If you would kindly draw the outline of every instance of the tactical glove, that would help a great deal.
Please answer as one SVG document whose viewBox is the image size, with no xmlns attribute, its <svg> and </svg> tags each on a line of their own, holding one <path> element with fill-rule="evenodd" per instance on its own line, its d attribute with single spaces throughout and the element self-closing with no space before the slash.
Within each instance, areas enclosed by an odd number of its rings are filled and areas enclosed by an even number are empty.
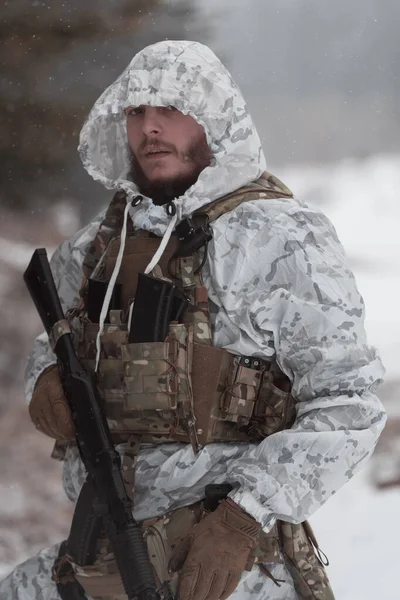
<svg viewBox="0 0 400 600">
<path fill-rule="evenodd" d="M 57 365 L 52 365 L 41 374 L 37 380 L 29 407 L 30 418 L 38 430 L 52 438 L 65 441 L 73 440 L 75 437 L 75 427 L 71 415 L 71 411 L 64 393 L 61 382 Z"/>
<path fill-rule="evenodd" d="M 209 514 L 195 526 L 191 532 L 177 547 L 170 562 L 170 571 L 179 571 L 178 600 L 224 600 L 236 589 L 243 571 L 245 570 L 251 551 L 255 545 L 261 528 L 260 524 L 240 509 L 240 507 L 230 500 L 223 500 L 215 511 Z"/>
</svg>

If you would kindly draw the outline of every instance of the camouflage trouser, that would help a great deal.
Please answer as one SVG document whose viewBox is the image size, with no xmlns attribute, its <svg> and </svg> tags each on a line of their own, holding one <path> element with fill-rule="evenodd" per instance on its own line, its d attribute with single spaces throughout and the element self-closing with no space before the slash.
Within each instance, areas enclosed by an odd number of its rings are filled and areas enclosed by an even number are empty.
<svg viewBox="0 0 400 600">
<path fill-rule="evenodd" d="M 59 550 L 59 544 L 43 550 L 37 555 L 19 565 L 4 579 L 0 583 L 0 600 L 61 600 L 55 583 L 51 578 L 51 570 Z M 299 600 L 293 586 L 292 579 L 285 566 L 281 564 L 267 565 L 274 577 L 279 580 L 284 580 L 278 588 L 255 564 L 251 572 L 245 571 L 235 592 L 230 596 L 230 600 L 251 600 L 255 598 L 259 600 Z M 88 595 L 87 600 L 95 600 Z"/>
</svg>

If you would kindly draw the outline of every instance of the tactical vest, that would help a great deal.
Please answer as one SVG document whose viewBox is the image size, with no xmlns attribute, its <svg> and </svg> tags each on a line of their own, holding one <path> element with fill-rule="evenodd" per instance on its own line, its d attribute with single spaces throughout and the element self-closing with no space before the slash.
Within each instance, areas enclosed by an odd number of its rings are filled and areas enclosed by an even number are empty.
<svg viewBox="0 0 400 600">
<path fill-rule="evenodd" d="M 252 357 L 237 356 L 213 345 L 211 320 L 207 295 L 201 276 L 202 252 L 178 257 L 174 262 L 174 283 L 178 283 L 191 300 L 182 323 L 172 322 L 164 342 L 128 343 L 127 315 L 129 304 L 135 296 L 138 273 L 143 272 L 157 250 L 160 239 L 144 231 L 134 231 L 130 222 L 123 258 L 117 280 L 122 286 L 122 310 L 111 311 L 101 339 L 101 354 L 96 378 L 104 409 L 115 443 L 128 442 L 138 436 L 142 442 L 160 443 L 177 442 L 191 443 L 195 453 L 201 445 L 217 442 L 257 441 L 283 429 L 290 428 L 295 420 L 295 402 L 291 395 L 291 385 L 274 360 L 268 361 Z M 324 567 L 324 558 L 308 522 L 294 524 L 278 521 L 267 535 L 262 531 L 251 559 L 279 586 L 266 565 L 284 560 L 293 578 L 297 593 L 302 600 L 335 600 Z M 125 193 L 118 192 L 111 203 L 104 220 L 85 258 L 83 268 L 84 274 L 79 303 L 67 316 L 74 334 L 78 356 L 87 369 L 94 371 L 96 355 L 96 339 L 100 324 L 88 320 L 88 281 L 90 277 L 108 282 L 114 268 L 120 244 L 120 234 L 126 202 Z M 168 581 L 168 556 L 177 539 L 188 534 L 196 521 L 204 515 L 203 509 L 193 511 L 197 504 L 142 523 L 152 562 L 159 580 Z M 258 199 L 293 198 L 292 193 L 275 176 L 265 173 L 257 181 L 203 207 L 192 215 L 197 225 L 211 222 L 245 202 Z M 116 564 L 106 539 L 101 539 L 99 547 L 98 558 L 93 566 L 80 567 L 72 563 L 74 576 L 92 597 L 104 600 L 125 599 Z M 177 237 L 170 240 L 153 275 L 161 278 L 169 274 L 168 266 L 178 247 Z M 128 470 L 134 472 L 136 449 L 131 456 L 126 452 Z M 127 487 L 132 489 L 132 480 L 126 479 Z"/>
<path fill-rule="evenodd" d="M 174 283 L 182 287 L 191 302 L 182 323 L 172 322 L 164 342 L 128 343 L 127 317 L 129 304 L 135 297 L 138 273 L 143 272 L 158 248 L 160 239 L 144 231 L 134 231 L 130 224 L 117 282 L 122 284 L 122 310 L 111 311 L 101 338 L 101 353 L 97 376 L 97 382 L 106 416 L 115 441 L 122 442 L 134 433 L 140 435 L 143 442 L 159 443 L 178 442 L 190 443 L 196 452 L 201 445 L 216 442 L 256 441 L 292 425 L 295 417 L 295 404 L 290 393 L 290 381 L 280 370 L 275 360 L 268 361 L 257 358 L 236 356 L 213 345 L 207 292 L 201 277 L 201 252 L 179 257 L 173 261 Z M 88 320 L 87 285 L 90 276 L 108 282 L 114 268 L 120 244 L 121 213 L 127 202 L 124 194 L 117 194 L 110 206 L 105 219 L 84 262 L 84 281 L 81 291 L 82 302 L 73 322 L 78 356 L 87 370 L 95 371 L 96 341 L 99 325 Z M 203 207 L 192 215 L 195 224 L 210 223 L 245 201 L 292 196 L 291 192 L 272 175 L 264 174 L 259 180 Z M 167 267 L 178 247 L 177 237 L 171 237 L 155 272 L 160 276 L 169 275 Z"/>
</svg>

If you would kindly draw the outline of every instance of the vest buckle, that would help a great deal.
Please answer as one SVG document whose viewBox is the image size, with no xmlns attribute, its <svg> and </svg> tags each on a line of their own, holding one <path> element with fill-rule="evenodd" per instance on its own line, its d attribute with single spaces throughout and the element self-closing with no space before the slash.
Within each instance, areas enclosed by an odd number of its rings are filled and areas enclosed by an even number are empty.
<svg viewBox="0 0 400 600">
<path fill-rule="evenodd" d="M 180 244 L 174 255 L 174 258 L 187 256 L 191 255 L 202 247 L 207 245 L 212 238 L 212 231 L 207 219 L 197 228 L 192 218 L 186 218 L 177 225 L 176 230 Z"/>
</svg>

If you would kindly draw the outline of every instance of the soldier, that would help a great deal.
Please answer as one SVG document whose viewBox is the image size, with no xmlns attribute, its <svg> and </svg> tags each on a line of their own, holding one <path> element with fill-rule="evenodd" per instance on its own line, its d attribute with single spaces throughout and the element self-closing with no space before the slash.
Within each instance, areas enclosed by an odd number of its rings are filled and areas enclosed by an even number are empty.
<svg viewBox="0 0 400 600">
<path fill-rule="evenodd" d="M 95 104 L 82 129 L 79 148 L 83 164 L 92 177 L 116 193 L 108 209 L 54 252 L 52 268 L 82 363 L 97 374 L 97 383 L 114 441 L 122 457 L 125 481 L 134 502 L 134 517 L 141 523 L 160 588 L 165 585 L 182 600 L 266 599 L 333 599 L 322 557 L 307 519 L 346 482 L 370 456 L 385 422 L 385 411 L 374 393 L 384 373 L 378 354 L 366 343 L 363 302 L 333 226 L 324 215 L 299 201 L 278 179 L 267 173 L 261 143 L 242 96 L 226 69 L 207 47 L 192 41 L 164 41 L 143 49 Z M 0 585 L 0 600 L 53 600 L 61 598 L 123 598 L 123 589 L 106 539 L 99 538 L 95 563 L 87 565 L 57 545 L 22 563 Z M 31 418 L 39 430 L 56 439 L 56 453 L 64 459 L 64 486 L 71 501 L 77 500 L 85 475 L 74 441 L 75 430 L 54 357 L 45 335 L 39 337 L 27 368 L 27 388 Z M 172 319 L 165 341 L 142 343 L 128 341 L 139 272 L 174 282 L 191 301 L 182 319 Z M 109 304 L 119 289 L 117 305 Z"/>
</svg>

